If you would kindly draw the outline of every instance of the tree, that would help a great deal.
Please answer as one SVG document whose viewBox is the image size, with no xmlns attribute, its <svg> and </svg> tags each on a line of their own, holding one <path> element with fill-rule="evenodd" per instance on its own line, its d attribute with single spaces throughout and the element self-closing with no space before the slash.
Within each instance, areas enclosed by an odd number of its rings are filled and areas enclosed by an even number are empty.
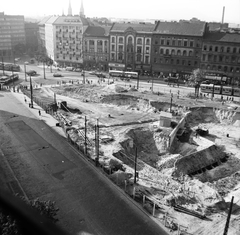
<svg viewBox="0 0 240 235">
<path fill-rule="evenodd" d="M 195 90 L 195 96 L 198 97 L 199 95 L 199 90 L 201 82 L 204 80 L 205 76 L 205 72 L 202 70 L 198 68 L 198 69 L 193 70 L 192 77 L 191 75 L 190 81 L 194 83 L 195 85 L 194 84 Z"/>
<path fill-rule="evenodd" d="M 59 220 L 54 217 L 56 216 L 59 209 L 55 206 L 55 202 L 48 200 L 50 201 L 41 201 L 38 199 L 28 201 L 23 197 L 19 197 L 27 204 L 31 206 L 39 211 L 41 215 L 45 215 L 47 217 L 54 223 L 55 223 Z M 14 217 L 0 210 L 0 234 L 5 235 L 23 235 L 21 232 L 21 221 L 16 220 Z"/>
</svg>

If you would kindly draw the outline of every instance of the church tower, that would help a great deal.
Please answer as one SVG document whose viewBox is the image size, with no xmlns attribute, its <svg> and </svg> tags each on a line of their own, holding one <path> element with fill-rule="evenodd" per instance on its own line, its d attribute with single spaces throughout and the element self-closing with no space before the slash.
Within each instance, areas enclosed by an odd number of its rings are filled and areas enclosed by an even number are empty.
<svg viewBox="0 0 240 235">
<path fill-rule="evenodd" d="M 71 4 L 71 0 L 69 0 L 68 14 L 68 16 L 72 16 L 72 9 Z"/>
<path fill-rule="evenodd" d="M 80 16 L 85 17 L 83 4 L 83 0 L 81 0 L 80 14 Z"/>
</svg>

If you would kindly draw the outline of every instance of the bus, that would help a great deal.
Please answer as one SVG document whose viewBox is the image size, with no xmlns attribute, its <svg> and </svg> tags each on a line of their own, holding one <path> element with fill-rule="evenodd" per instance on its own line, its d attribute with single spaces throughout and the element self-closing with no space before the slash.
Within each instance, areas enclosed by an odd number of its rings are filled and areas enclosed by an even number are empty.
<svg viewBox="0 0 240 235">
<path fill-rule="evenodd" d="M 125 80 L 129 81 L 132 78 L 138 78 L 138 73 L 136 72 L 121 71 L 115 70 L 109 70 L 109 75 L 113 77 L 119 77 L 122 79 L 120 80 Z"/>
</svg>

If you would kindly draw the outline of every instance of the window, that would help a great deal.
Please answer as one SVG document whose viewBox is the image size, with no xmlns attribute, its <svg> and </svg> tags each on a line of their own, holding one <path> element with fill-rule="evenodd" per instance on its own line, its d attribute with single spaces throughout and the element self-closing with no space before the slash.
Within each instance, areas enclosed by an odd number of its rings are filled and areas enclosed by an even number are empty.
<svg viewBox="0 0 240 235">
<path fill-rule="evenodd" d="M 212 67 L 212 70 L 216 70 L 216 66 L 214 64 Z"/>
<path fill-rule="evenodd" d="M 105 40 L 104 45 L 107 46 L 107 41 L 106 42 Z"/>
<path fill-rule="evenodd" d="M 140 38 L 137 39 L 137 44 L 143 45 L 142 44 L 142 39 Z"/>
<path fill-rule="evenodd" d="M 128 44 L 132 44 L 133 42 L 133 40 L 131 36 L 129 37 L 128 38 Z"/>
<path fill-rule="evenodd" d="M 212 46 L 209 46 L 209 51 L 212 51 Z"/>
<path fill-rule="evenodd" d="M 119 37 L 119 43 L 122 44 L 123 44 L 123 37 Z"/>
<path fill-rule="evenodd" d="M 137 55 L 137 62 L 141 62 L 141 55 Z"/>
<path fill-rule="evenodd" d="M 169 55 L 169 49 L 166 49 L 165 54 L 168 55 Z"/>
<path fill-rule="evenodd" d="M 225 58 L 225 62 L 229 62 L 229 56 L 226 56 Z"/>
<path fill-rule="evenodd" d="M 223 56 L 221 54 L 219 57 L 219 62 L 222 62 L 223 60 Z"/>
<path fill-rule="evenodd" d="M 112 45 L 112 51 L 115 51 L 115 45 Z"/>
<path fill-rule="evenodd" d="M 187 40 L 184 40 L 184 47 L 187 47 Z"/>
<path fill-rule="evenodd" d="M 137 46 L 137 53 L 142 53 L 142 47 L 141 46 Z"/>
<path fill-rule="evenodd" d="M 189 56 L 192 56 L 192 51 L 189 51 Z"/>
<path fill-rule="evenodd" d="M 218 66 L 218 71 L 221 71 L 222 70 L 222 66 Z"/>
<path fill-rule="evenodd" d="M 154 63 L 157 63 L 157 58 L 154 58 Z"/>
<path fill-rule="evenodd" d="M 182 60 L 182 65 L 185 65 L 185 60 Z"/>
<path fill-rule="evenodd" d="M 204 44 L 203 50 L 206 51 L 207 50 L 207 46 L 205 45 Z"/>
<path fill-rule="evenodd" d="M 230 53 L 230 47 L 227 47 L 227 51 L 225 52 Z"/>
<path fill-rule="evenodd" d="M 188 66 L 191 66 L 191 61 L 188 61 Z"/>
<path fill-rule="evenodd" d="M 169 63 L 169 59 L 165 59 L 165 63 L 168 64 Z"/>
<path fill-rule="evenodd" d="M 236 53 L 236 48 L 233 48 L 233 53 Z"/>
<path fill-rule="evenodd" d="M 240 71 L 238 67 L 236 68 L 236 72 L 240 73 L 238 72 Z"/>
<path fill-rule="evenodd" d="M 236 57 L 234 56 L 232 56 L 231 60 L 234 64 L 236 61 Z"/>
<path fill-rule="evenodd" d="M 215 62 L 217 62 L 217 55 L 214 55 L 213 60 Z"/>
<path fill-rule="evenodd" d="M 99 40 L 98 42 L 97 40 L 97 45 L 100 46 L 104 45 L 103 44 L 101 40 Z"/>
<path fill-rule="evenodd" d="M 172 48 L 171 55 L 175 55 L 175 50 L 173 49 Z"/>
<path fill-rule="evenodd" d="M 158 52 L 158 48 L 154 48 L 154 53 L 157 54 Z"/>
<path fill-rule="evenodd" d="M 183 56 L 187 56 L 187 53 L 184 49 L 183 54 Z"/>
<path fill-rule="evenodd" d="M 224 72 L 227 72 L 228 68 L 227 66 L 224 66 Z"/>
<path fill-rule="evenodd" d="M 118 47 L 119 52 L 123 52 L 123 45 L 119 45 L 119 49 Z"/>
<path fill-rule="evenodd" d="M 230 69 L 230 72 L 234 72 L 234 68 L 232 66 Z"/>
<path fill-rule="evenodd" d="M 114 43 L 115 43 L 115 37 L 111 37 L 111 42 Z"/>
<path fill-rule="evenodd" d="M 196 61 L 194 61 L 194 66 L 198 66 L 198 62 Z"/>
<path fill-rule="evenodd" d="M 202 60 L 205 61 L 206 59 L 206 55 L 204 53 L 202 56 Z"/>
<path fill-rule="evenodd" d="M 150 53 L 149 48 L 150 47 L 146 47 L 146 53 L 149 54 Z"/>
<path fill-rule="evenodd" d="M 160 59 L 159 62 L 161 65 L 163 63 L 162 59 Z"/>
<path fill-rule="evenodd" d="M 170 41 L 169 38 L 166 42 L 166 45 L 170 45 Z"/>
<path fill-rule="evenodd" d="M 155 43 L 156 44 L 158 44 L 158 40 L 156 38 Z"/>
<path fill-rule="evenodd" d="M 120 53 L 118 55 L 118 60 L 122 60 L 123 59 L 123 55 L 124 54 Z"/>
<path fill-rule="evenodd" d="M 211 61 L 212 59 L 212 55 L 209 54 L 208 57 L 208 61 Z"/>
<path fill-rule="evenodd" d="M 218 52 L 218 46 L 215 46 L 215 52 Z"/>
<path fill-rule="evenodd" d="M 149 64 L 149 56 L 145 56 L 145 63 L 148 64 Z"/>
<path fill-rule="evenodd" d="M 179 60 L 176 60 L 176 64 L 179 64 Z"/>
<path fill-rule="evenodd" d="M 172 40 L 172 45 L 175 46 L 175 39 Z"/>
<path fill-rule="evenodd" d="M 160 54 L 163 54 L 164 52 L 164 50 L 162 49 L 160 49 Z"/>
<path fill-rule="evenodd" d="M 181 46 L 182 42 L 181 44 L 181 40 L 178 40 L 178 46 Z"/>
<path fill-rule="evenodd" d="M 220 50 L 220 52 L 224 52 L 224 47 L 221 47 Z"/>
<path fill-rule="evenodd" d="M 150 45 L 150 39 L 147 39 L 146 41 L 146 45 Z"/>
<path fill-rule="evenodd" d="M 164 39 L 161 39 L 161 45 L 164 45 Z"/>
<path fill-rule="evenodd" d="M 111 53 L 111 60 L 114 60 L 115 54 L 113 53 Z"/>
<path fill-rule="evenodd" d="M 181 51 L 179 49 L 177 52 L 178 57 L 179 56 L 181 56 Z"/>
<path fill-rule="evenodd" d="M 170 62 L 172 64 L 174 64 L 174 60 L 172 58 Z"/>
<path fill-rule="evenodd" d="M 194 44 L 193 41 L 190 41 L 190 47 L 193 47 Z"/>
</svg>

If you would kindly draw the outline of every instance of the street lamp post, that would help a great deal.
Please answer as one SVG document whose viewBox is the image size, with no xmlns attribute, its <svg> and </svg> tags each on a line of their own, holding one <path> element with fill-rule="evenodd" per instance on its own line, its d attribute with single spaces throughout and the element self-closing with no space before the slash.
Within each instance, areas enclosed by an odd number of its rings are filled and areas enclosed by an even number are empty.
<svg viewBox="0 0 240 235">
<path fill-rule="evenodd" d="M 172 110 L 172 105 L 173 97 L 173 93 L 171 93 L 171 97 L 170 108 L 170 114 Z"/>
<path fill-rule="evenodd" d="M 31 95 L 30 93 L 31 99 L 30 108 L 33 108 L 33 90 L 32 85 L 31 74 L 30 76 L 30 91 Z"/>
<path fill-rule="evenodd" d="M 4 63 L 3 58 L 2 56 L 2 61 L 3 71 L 3 75 L 5 75 L 4 72 Z"/>
<path fill-rule="evenodd" d="M 27 81 L 26 70 L 26 61 L 24 64 L 24 69 L 25 77 L 25 81 Z"/>
</svg>

